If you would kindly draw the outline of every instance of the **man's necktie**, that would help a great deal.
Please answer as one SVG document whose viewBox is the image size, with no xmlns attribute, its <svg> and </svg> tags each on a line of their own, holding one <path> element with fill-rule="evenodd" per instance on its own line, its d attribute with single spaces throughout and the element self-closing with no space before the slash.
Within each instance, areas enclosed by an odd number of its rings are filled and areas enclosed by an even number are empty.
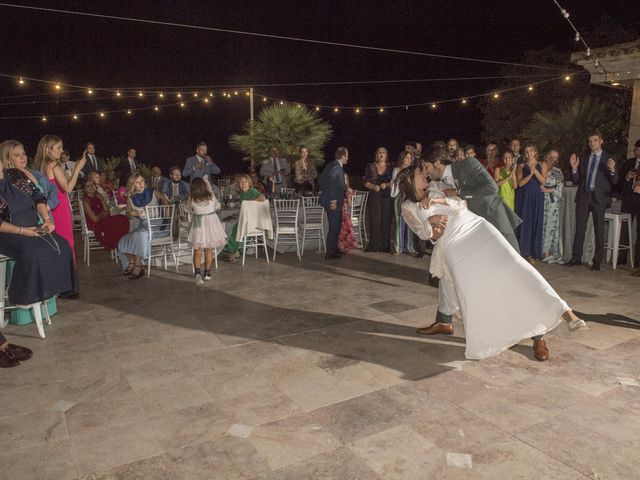
<svg viewBox="0 0 640 480">
<path fill-rule="evenodd" d="M 595 169 L 597 162 L 597 155 L 594 153 L 591 158 L 587 177 L 587 181 L 586 188 L 587 186 L 587 191 L 591 191 L 593 190 L 592 185 L 593 177 L 595 173 Z"/>
<path fill-rule="evenodd" d="M 97 164 L 95 156 L 91 155 L 92 164 L 95 170 L 97 170 Z"/>
<path fill-rule="evenodd" d="M 280 168 L 277 158 L 274 158 L 273 161 L 274 165 L 273 169 L 279 173 L 277 173 L 276 173 L 274 181 L 277 184 L 281 184 L 282 180 L 281 178 L 281 174 L 279 172 Z"/>
</svg>

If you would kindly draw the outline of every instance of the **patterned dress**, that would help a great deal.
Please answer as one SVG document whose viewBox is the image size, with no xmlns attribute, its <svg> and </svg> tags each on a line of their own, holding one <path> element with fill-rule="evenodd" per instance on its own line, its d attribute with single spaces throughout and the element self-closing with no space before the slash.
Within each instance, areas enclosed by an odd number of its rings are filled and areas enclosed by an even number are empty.
<svg viewBox="0 0 640 480">
<path fill-rule="evenodd" d="M 551 256 L 548 261 L 557 261 L 561 259 L 560 249 L 559 228 L 559 208 L 564 186 L 564 178 L 560 169 L 554 167 L 549 171 L 545 187 L 555 189 L 550 193 L 544 193 L 544 214 L 543 231 L 542 252 Z"/>
<path fill-rule="evenodd" d="M 358 247 L 353 228 L 350 209 L 352 193 L 348 189 L 345 195 L 345 200 L 342 204 L 342 224 L 338 240 L 338 249 L 343 253 L 349 253 L 354 248 Z"/>
</svg>

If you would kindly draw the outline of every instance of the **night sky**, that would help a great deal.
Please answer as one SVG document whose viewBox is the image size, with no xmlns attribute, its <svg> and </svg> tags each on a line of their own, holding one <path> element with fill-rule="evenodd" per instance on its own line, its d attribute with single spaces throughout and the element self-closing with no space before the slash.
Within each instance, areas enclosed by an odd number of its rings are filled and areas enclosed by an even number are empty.
<svg viewBox="0 0 640 480">
<path fill-rule="evenodd" d="M 0 7 L 0 72 L 94 87 L 134 87 L 348 81 L 500 75 L 500 66 L 310 44 L 187 29 Z M 572 32 L 552 0 L 506 1 L 502 0 L 396 1 L 247 2 L 185 1 L 82 2 L 61 0 L 54 2 L 15 2 L 38 6 L 341 42 L 519 63 L 524 51 L 553 45 L 568 55 L 576 46 Z M 31 157 L 41 134 L 60 134 L 73 157 L 79 155 L 88 139 L 96 143 L 98 156 L 122 155 L 129 145 L 137 147 L 139 159 L 151 165 L 183 164 L 186 157 L 192 155 L 196 141 L 205 140 L 224 173 L 245 170 L 241 155 L 228 147 L 228 135 L 240 132 L 249 114 L 248 98 L 239 96 L 230 100 L 217 98 L 209 105 L 163 108 L 160 113 L 139 112 L 129 117 L 124 113 L 86 117 L 75 123 L 69 117 L 48 120 L 0 120 L 1 139 L 16 138 L 24 142 Z M 335 130 L 327 149 L 328 159 L 338 144 L 351 148 L 350 172 L 359 175 L 378 145 L 386 146 L 394 160 L 406 139 L 427 142 L 454 136 L 471 143 L 480 143 L 482 112 L 474 105 L 449 105 L 433 111 L 429 108 L 363 113 L 322 111 Z M 260 94 L 310 104 L 375 106 L 433 101 L 486 92 L 500 84 L 497 80 L 469 81 L 393 85 L 310 87 L 256 87 L 258 108 L 262 104 Z M 152 98 L 93 100 L 71 103 L 8 105 L 16 102 L 52 100 L 55 96 L 5 98 L 52 91 L 51 87 L 30 83 L 20 89 L 14 80 L 0 80 L 0 116 L 64 114 L 163 104 Z M 599 1 L 561 0 L 579 29 L 593 24 L 604 12 L 623 25 L 638 16 L 632 1 L 620 0 Z M 79 97 L 64 90 L 56 96 L 59 100 Z"/>
</svg>

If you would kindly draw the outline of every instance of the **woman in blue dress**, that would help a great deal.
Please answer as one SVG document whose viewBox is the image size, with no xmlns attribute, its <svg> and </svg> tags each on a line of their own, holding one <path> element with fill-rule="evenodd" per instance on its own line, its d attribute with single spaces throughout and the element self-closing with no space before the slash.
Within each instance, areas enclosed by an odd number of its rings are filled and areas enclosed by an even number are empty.
<svg viewBox="0 0 640 480">
<path fill-rule="evenodd" d="M 516 173 L 518 185 L 516 192 L 516 214 L 522 219 L 522 223 L 518 228 L 517 233 L 521 255 L 531 262 L 542 257 L 542 247 L 544 212 L 544 194 L 542 190 L 546 182 L 547 170 L 546 164 L 538 161 L 538 152 L 536 146 L 531 143 L 526 145 L 524 149 L 525 163 L 518 165 Z"/>
<path fill-rule="evenodd" d="M 137 174 L 130 177 L 127 186 L 127 214 L 134 226 L 133 230 L 121 238 L 118 244 L 118 248 L 121 264 L 124 269 L 123 274 L 134 280 L 142 277 L 146 272 L 141 260 L 149 256 L 149 243 L 148 224 L 145 215 L 145 207 L 161 204 L 167 205 L 169 201 L 165 194 L 150 187 L 146 189 L 146 183 L 143 175 Z"/>
</svg>

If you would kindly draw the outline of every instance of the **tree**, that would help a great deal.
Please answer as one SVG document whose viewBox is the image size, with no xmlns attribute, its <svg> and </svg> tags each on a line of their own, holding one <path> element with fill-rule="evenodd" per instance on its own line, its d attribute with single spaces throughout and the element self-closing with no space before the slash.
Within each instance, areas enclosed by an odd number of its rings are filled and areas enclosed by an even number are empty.
<svg viewBox="0 0 640 480">
<path fill-rule="evenodd" d="M 282 105 L 274 105 L 264 108 L 253 122 L 249 121 L 244 126 L 244 133 L 231 136 L 229 140 L 231 147 L 244 154 L 243 159 L 251 162 L 252 166 L 257 164 L 262 159 L 266 158 L 269 147 L 276 146 L 280 154 L 289 161 L 297 160 L 299 153 L 299 148 L 303 145 L 309 149 L 309 155 L 316 165 L 320 166 L 324 164 L 324 154 L 323 149 L 333 132 L 331 125 L 327 122 L 321 119 L 317 113 L 304 106 L 286 104 Z"/>
<path fill-rule="evenodd" d="M 601 132 L 606 143 L 607 150 L 618 156 L 624 155 L 626 148 L 626 132 L 627 126 L 624 118 L 620 117 L 620 107 L 597 98 L 587 97 L 569 101 L 551 111 L 538 112 L 533 115 L 533 119 L 525 130 L 524 135 L 536 144 L 541 152 L 556 148 L 561 154 L 561 168 L 568 166 L 568 158 L 571 153 L 582 153 L 587 147 L 586 140 L 590 131 L 597 129 Z"/>
</svg>

